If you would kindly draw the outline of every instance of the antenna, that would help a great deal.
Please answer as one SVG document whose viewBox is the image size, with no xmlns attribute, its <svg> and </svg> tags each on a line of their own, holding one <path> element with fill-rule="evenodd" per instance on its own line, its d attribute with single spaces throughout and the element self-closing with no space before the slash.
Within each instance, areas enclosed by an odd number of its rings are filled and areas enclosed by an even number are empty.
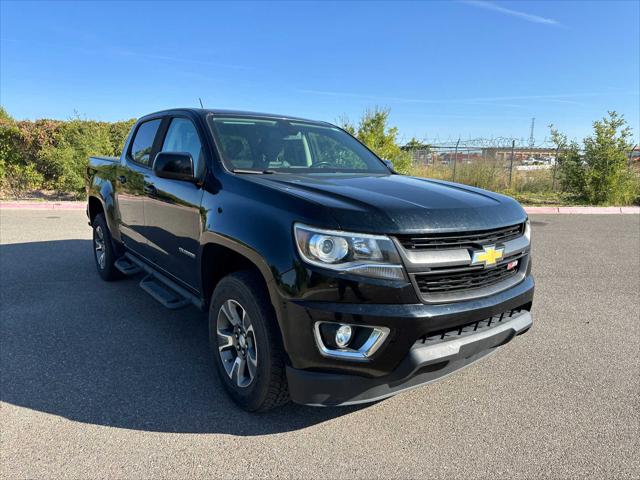
<svg viewBox="0 0 640 480">
<path fill-rule="evenodd" d="M 201 108 L 204 108 L 203 103 L 200 97 L 198 97 L 198 98 Z"/>
<path fill-rule="evenodd" d="M 529 141 L 529 147 L 534 147 L 535 143 L 534 134 L 535 121 L 535 117 L 534 116 L 531 120 L 530 134 Z"/>
</svg>

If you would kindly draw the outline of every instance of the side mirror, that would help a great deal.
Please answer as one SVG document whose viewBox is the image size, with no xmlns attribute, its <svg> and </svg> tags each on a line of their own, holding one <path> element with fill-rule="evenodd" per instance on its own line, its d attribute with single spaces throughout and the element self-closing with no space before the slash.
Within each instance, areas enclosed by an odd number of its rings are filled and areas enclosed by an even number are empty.
<svg viewBox="0 0 640 480">
<path fill-rule="evenodd" d="M 175 152 L 159 152 L 156 156 L 153 165 L 153 170 L 157 177 L 184 181 L 194 181 L 194 170 L 193 159 L 189 153 Z"/>
</svg>

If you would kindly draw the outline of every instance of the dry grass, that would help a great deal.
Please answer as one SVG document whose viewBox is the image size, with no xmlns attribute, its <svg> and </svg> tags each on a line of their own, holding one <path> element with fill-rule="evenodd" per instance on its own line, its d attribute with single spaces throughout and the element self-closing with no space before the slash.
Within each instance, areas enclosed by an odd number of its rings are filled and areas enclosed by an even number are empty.
<svg viewBox="0 0 640 480">
<path fill-rule="evenodd" d="M 553 190 L 553 170 L 518 171 L 514 168 L 510 180 L 509 167 L 500 162 L 481 162 L 460 164 L 456 165 L 455 180 L 453 173 L 453 166 L 439 165 L 413 165 L 410 174 L 415 176 L 452 181 L 506 194 L 511 196 L 526 204 L 533 205 L 548 205 L 573 204 L 577 201 L 568 195 Z"/>
<path fill-rule="evenodd" d="M 457 164 L 454 178 L 453 166 L 433 166 L 417 165 L 412 167 L 411 174 L 417 176 L 453 181 L 495 191 L 534 192 L 552 192 L 553 170 L 518 171 L 514 167 L 511 179 L 509 173 L 509 168 L 500 163 L 493 162 Z"/>
</svg>

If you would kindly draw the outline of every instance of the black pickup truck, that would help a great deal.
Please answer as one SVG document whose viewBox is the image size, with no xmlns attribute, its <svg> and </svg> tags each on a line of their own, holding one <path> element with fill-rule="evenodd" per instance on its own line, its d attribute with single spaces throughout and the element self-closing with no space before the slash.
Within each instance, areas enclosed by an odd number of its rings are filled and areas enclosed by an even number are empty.
<svg viewBox="0 0 640 480">
<path fill-rule="evenodd" d="M 530 328 L 534 282 L 531 272 L 529 219 L 519 204 L 510 198 L 469 186 L 401 175 L 352 136 L 332 124 L 282 116 L 218 110 L 176 109 L 141 117 L 130 133 L 120 159 L 91 157 L 87 171 L 88 215 L 93 231 L 96 267 L 104 281 L 142 273 L 140 287 L 165 306 L 173 309 L 193 305 L 208 312 L 211 358 L 227 391 L 240 406 L 251 411 L 267 410 L 292 400 L 306 405 L 346 405 L 378 400 L 434 380 L 475 362 Z"/>
</svg>

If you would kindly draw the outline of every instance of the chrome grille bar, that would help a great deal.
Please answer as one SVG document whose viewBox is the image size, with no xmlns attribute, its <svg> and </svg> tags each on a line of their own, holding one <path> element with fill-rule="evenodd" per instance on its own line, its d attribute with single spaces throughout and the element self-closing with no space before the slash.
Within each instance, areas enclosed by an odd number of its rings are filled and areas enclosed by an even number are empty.
<svg viewBox="0 0 640 480">
<path fill-rule="evenodd" d="M 525 233 L 525 224 L 519 224 L 481 232 L 471 232 L 413 235 L 409 244 L 406 236 L 397 236 L 395 241 L 411 280 L 417 292 L 425 303 L 435 303 L 466 300 L 493 294 L 518 284 L 525 278 L 529 263 L 528 255 L 530 247 L 529 237 Z M 503 256 L 496 265 L 471 265 L 473 252 L 489 246 L 495 246 L 499 248 Z"/>
<path fill-rule="evenodd" d="M 512 226 L 483 231 L 459 233 L 437 233 L 421 235 L 401 235 L 396 237 L 405 250 L 418 250 L 456 248 L 467 246 L 474 247 L 499 243 L 503 243 L 523 235 L 524 231 L 524 224 L 518 224 Z"/>
</svg>

